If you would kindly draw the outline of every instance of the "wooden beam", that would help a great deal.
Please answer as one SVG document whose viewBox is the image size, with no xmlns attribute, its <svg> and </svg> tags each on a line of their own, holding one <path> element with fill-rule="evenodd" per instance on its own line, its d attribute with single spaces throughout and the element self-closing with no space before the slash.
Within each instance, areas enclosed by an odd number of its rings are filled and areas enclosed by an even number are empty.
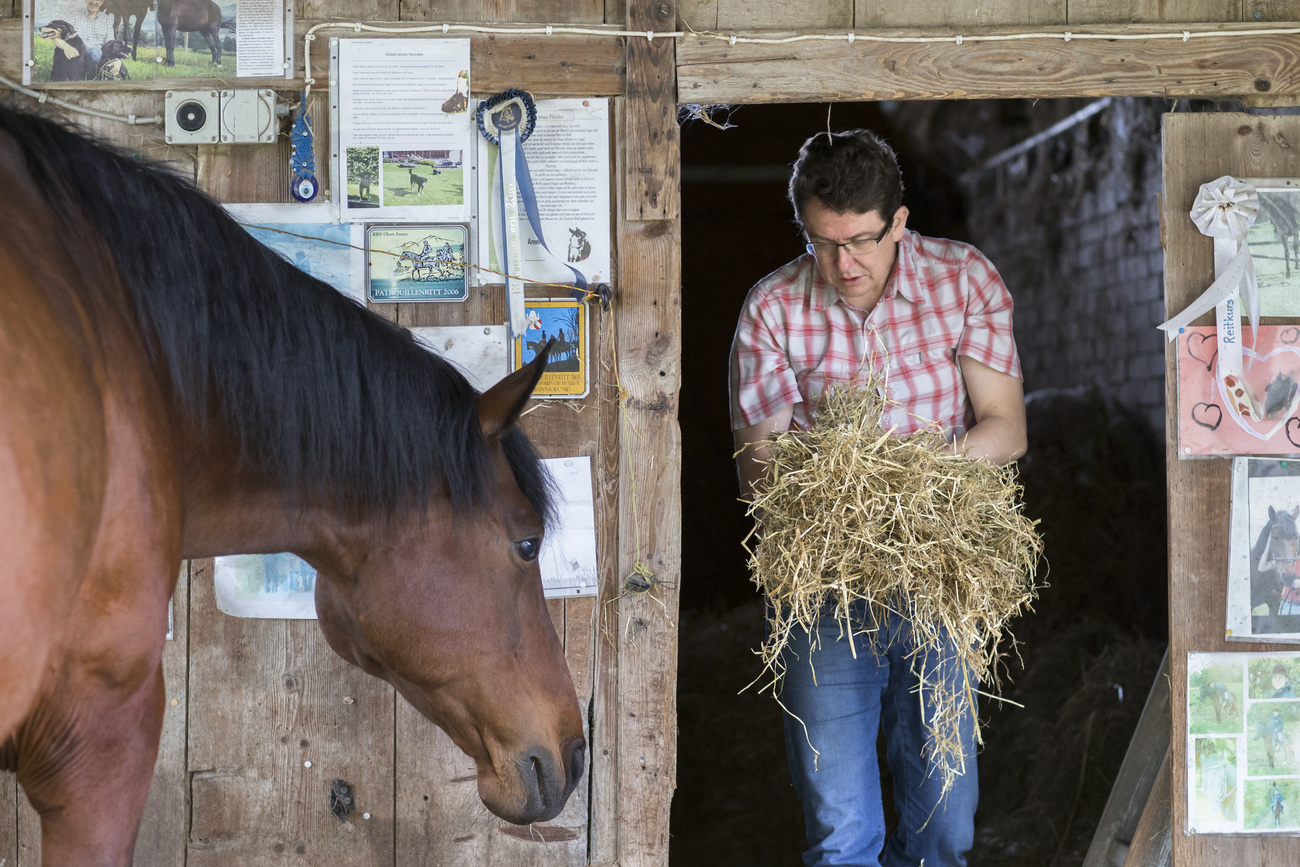
<svg viewBox="0 0 1300 867">
<path fill-rule="evenodd" d="M 634 37 L 627 41 L 627 88 L 625 149 L 627 192 L 624 215 L 629 220 L 676 219 L 679 215 L 680 190 L 679 177 L 680 156 L 676 112 L 675 41 L 671 39 L 652 40 Z M 662 31 L 675 29 L 676 23 L 676 3 L 672 0 L 630 0 L 628 7 L 628 29 L 640 31 Z"/>
<path fill-rule="evenodd" d="M 1170 755 L 1167 747 L 1154 781 L 1147 803 L 1141 815 L 1122 867 L 1172 867 L 1171 799 L 1171 784 Z"/>
<path fill-rule="evenodd" d="M 1162 767 L 1167 780 L 1171 721 L 1168 650 L 1167 650 L 1148 696 L 1090 846 L 1083 862 L 1083 867 L 1114 867 L 1114 852 L 1136 839 L 1135 830 L 1149 805 Z M 1166 781 L 1164 797 L 1167 810 L 1168 792 Z"/>
<path fill-rule="evenodd" d="M 909 99 L 1038 98 L 1094 96 L 1189 96 L 1214 97 L 1266 93 L 1300 94 L 1300 42 L 1295 35 L 1218 38 L 1119 40 L 1065 39 L 1055 36 L 1008 41 L 989 41 L 986 36 L 1022 32 L 1026 29 L 1001 27 L 976 29 L 936 28 L 928 30 L 873 31 L 872 36 L 951 36 L 950 41 L 922 43 L 885 43 L 865 41 L 861 31 L 850 45 L 844 32 L 815 31 L 838 38 L 774 44 L 736 43 L 700 36 L 684 36 L 678 42 L 678 102 L 708 104 Z M 1086 32 L 1118 36 L 1135 33 L 1261 29 L 1283 25 L 1271 24 L 1120 25 L 1088 26 Z M 780 38 L 796 34 L 764 32 L 762 36 Z"/>
<path fill-rule="evenodd" d="M 482 97 L 510 87 L 521 87 L 540 97 L 577 97 L 621 95 L 624 91 L 625 48 L 622 39 L 612 36 L 546 35 L 463 35 L 471 39 L 473 94 Z M 118 90 L 135 92 L 204 87 L 215 79 L 162 79 L 96 83 L 74 82 L 42 83 L 37 89 L 53 91 L 75 90 L 100 92 Z M 329 29 L 318 31 L 312 49 L 312 66 L 317 89 L 328 90 L 328 39 L 332 36 L 352 38 L 415 38 L 442 34 L 381 34 Z M 21 75 L 23 26 L 21 19 L 0 19 L 0 74 L 19 82 Z M 291 80 L 281 78 L 239 78 L 235 84 L 241 88 L 269 88 L 297 93 L 305 86 L 302 77 Z M 302 19 L 295 20 L 296 45 L 295 56 L 296 69 L 301 70 L 303 61 L 303 35 L 320 20 Z M 671 39 L 659 44 L 667 47 L 671 58 Z M 582 25 L 601 29 L 605 25 Z M 383 21 L 366 21 L 379 26 Z"/>
</svg>

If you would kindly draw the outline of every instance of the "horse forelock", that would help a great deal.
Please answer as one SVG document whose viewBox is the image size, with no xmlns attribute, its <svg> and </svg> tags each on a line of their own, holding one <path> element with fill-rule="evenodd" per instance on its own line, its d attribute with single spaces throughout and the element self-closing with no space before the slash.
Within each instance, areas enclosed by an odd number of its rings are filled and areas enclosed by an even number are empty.
<svg viewBox="0 0 1300 867">
<path fill-rule="evenodd" d="M 490 504 L 495 486 L 490 449 L 478 426 L 475 390 L 454 366 L 419 345 L 409 332 L 353 303 L 328 285 L 300 271 L 248 234 L 219 204 L 185 180 L 51 120 L 0 106 L 0 129 L 16 143 L 36 188 L 64 221 L 92 227 L 115 262 L 154 370 L 179 412 L 201 431 L 225 430 L 236 441 L 243 460 L 263 478 L 280 483 L 289 502 L 304 503 L 322 498 L 353 509 L 404 509 L 446 494 L 458 513 Z M 524 434 L 514 430 L 501 439 L 517 484 L 541 515 L 551 514 L 546 475 Z M 92 280 L 79 289 L 93 295 Z"/>
</svg>

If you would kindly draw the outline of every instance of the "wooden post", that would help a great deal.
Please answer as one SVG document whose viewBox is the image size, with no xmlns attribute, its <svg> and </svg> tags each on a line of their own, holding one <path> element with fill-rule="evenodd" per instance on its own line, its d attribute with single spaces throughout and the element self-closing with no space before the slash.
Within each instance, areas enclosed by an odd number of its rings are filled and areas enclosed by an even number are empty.
<svg viewBox="0 0 1300 867">
<path fill-rule="evenodd" d="M 619 129 L 615 176 L 620 195 L 614 317 L 619 414 L 605 430 L 617 444 L 619 522 L 617 571 L 601 589 L 596 668 L 596 711 L 593 727 L 592 863 L 633 867 L 668 864 L 668 810 L 675 785 L 676 715 L 677 584 L 680 576 L 680 439 L 676 416 L 680 376 L 680 264 L 679 169 L 673 42 L 632 37 L 628 46 L 628 98 L 619 100 L 615 114 Z M 667 30 L 676 24 L 675 0 L 629 0 L 626 25 L 633 30 Z"/>
</svg>

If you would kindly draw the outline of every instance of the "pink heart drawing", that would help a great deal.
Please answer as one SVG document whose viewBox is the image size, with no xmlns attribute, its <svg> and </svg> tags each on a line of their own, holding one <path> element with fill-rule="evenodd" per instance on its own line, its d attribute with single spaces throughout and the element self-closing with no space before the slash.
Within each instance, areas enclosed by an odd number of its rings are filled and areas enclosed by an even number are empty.
<svg viewBox="0 0 1300 867">
<path fill-rule="evenodd" d="M 1259 405 L 1263 405 L 1268 385 L 1278 377 L 1288 375 L 1300 382 L 1300 349 L 1290 346 L 1281 346 L 1263 356 L 1258 356 L 1251 349 L 1243 347 L 1243 357 L 1246 361 L 1243 377 Z M 1242 417 L 1226 390 L 1221 371 L 1216 370 L 1216 382 L 1228 414 L 1244 432 L 1257 439 L 1268 441 L 1286 426 L 1288 418 L 1294 414 L 1300 405 L 1300 388 L 1292 395 L 1289 404 L 1282 409 L 1273 413 L 1275 419 L 1247 419 Z"/>
</svg>

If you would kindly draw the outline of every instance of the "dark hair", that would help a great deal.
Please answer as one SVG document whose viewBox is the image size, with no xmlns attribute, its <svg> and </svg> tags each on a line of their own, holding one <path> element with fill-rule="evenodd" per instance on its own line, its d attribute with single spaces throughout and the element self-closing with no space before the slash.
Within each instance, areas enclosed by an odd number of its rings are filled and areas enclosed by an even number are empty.
<svg viewBox="0 0 1300 867">
<path fill-rule="evenodd" d="M 804 208 L 811 199 L 815 198 L 837 213 L 851 212 L 863 214 L 876 210 L 887 221 L 902 204 L 903 184 L 895 152 L 884 140 L 871 131 L 859 129 L 833 134 L 822 132 L 810 137 L 804 144 L 794 165 L 788 192 L 800 228 L 804 226 Z"/>
</svg>

